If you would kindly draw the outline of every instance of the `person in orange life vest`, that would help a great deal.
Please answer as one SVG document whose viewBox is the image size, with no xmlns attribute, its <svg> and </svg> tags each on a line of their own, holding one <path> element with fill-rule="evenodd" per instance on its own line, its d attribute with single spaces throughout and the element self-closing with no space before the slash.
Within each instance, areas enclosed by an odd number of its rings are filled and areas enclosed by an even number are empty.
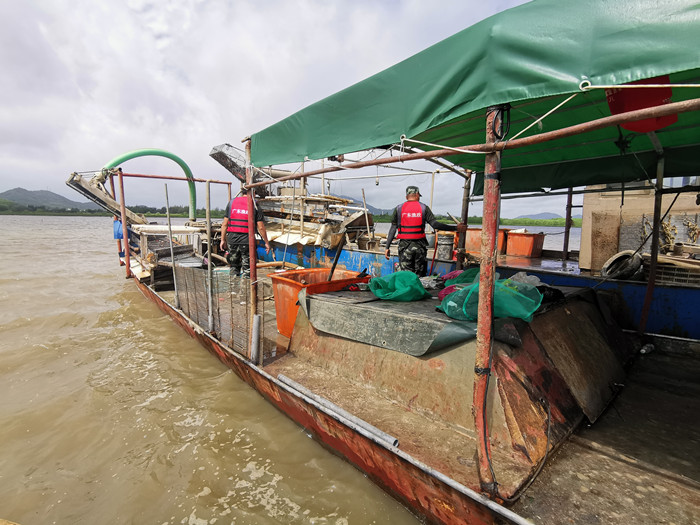
<svg viewBox="0 0 700 525">
<path fill-rule="evenodd" d="M 231 265 L 232 273 L 236 275 L 240 274 L 244 277 L 250 277 L 250 264 L 248 230 L 248 210 L 247 193 L 246 189 L 241 189 L 241 195 L 231 200 L 227 205 L 225 212 L 225 217 L 221 229 L 221 235 L 220 250 L 228 249 L 228 260 Z M 255 217 L 256 229 L 264 241 L 268 254 L 271 249 L 267 236 L 263 212 L 255 206 Z"/>
<path fill-rule="evenodd" d="M 465 231 L 467 227 L 463 224 L 453 225 L 444 224 L 437 221 L 429 207 L 419 201 L 421 195 L 417 186 L 407 186 L 406 191 L 406 202 L 399 205 L 394 209 L 391 226 L 387 238 L 385 257 L 390 259 L 390 245 L 395 235 L 399 240 L 398 249 L 400 270 L 414 272 L 420 277 L 425 276 L 427 269 L 427 253 L 428 245 L 425 234 L 425 224 L 430 224 L 435 230 L 454 231 Z"/>
</svg>

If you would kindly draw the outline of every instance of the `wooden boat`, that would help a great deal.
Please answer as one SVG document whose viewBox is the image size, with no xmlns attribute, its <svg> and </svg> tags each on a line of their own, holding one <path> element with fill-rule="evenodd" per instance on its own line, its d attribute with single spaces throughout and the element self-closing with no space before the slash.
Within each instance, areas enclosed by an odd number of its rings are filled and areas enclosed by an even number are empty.
<svg viewBox="0 0 700 525">
<path fill-rule="evenodd" d="M 700 78 L 698 59 L 681 40 L 700 30 L 700 10 L 689 3 L 596 2 L 596 6 L 536 1 L 497 15 L 374 77 L 299 112 L 293 117 L 251 136 L 245 179 L 247 188 L 263 188 L 270 181 L 255 179 L 253 167 L 328 157 L 399 142 L 394 162 L 449 157 L 455 169 L 483 170 L 474 187 L 484 195 L 477 322 L 456 322 L 435 311 L 436 299 L 402 303 L 378 300 L 370 291 L 323 288 L 334 261 L 340 270 L 370 269 L 375 277 L 390 274 L 378 252 L 308 245 L 288 257 L 304 263 L 306 274 L 286 274 L 301 287 L 291 301 L 275 299 L 275 288 L 292 286 L 262 262 L 253 265 L 250 281 L 230 275 L 225 266 L 215 267 L 216 234 L 209 221 L 168 232 L 130 217 L 113 188 L 111 205 L 129 225 L 123 263 L 141 291 L 239 376 L 331 450 L 343 456 L 428 523 L 691 523 L 700 512 L 697 411 L 700 406 L 698 386 L 697 286 L 655 285 L 660 206 L 656 204 L 649 280 L 643 284 L 567 275 L 510 260 L 497 271 L 506 275 L 523 269 L 560 291 L 528 320 L 494 318 L 499 194 L 643 178 L 628 165 L 654 167 L 660 197 L 663 177 L 684 174 L 698 147 L 693 134 L 700 126 L 700 101 L 679 88 Z M 626 110 L 591 122 L 590 115 L 608 115 L 604 87 L 668 73 L 675 101 Z M 678 115 L 677 121 L 663 120 L 665 131 L 625 146 L 633 155 L 619 155 L 617 125 Z M 507 140 L 506 120 L 519 110 L 535 116 L 553 113 L 556 130 Z M 626 49 L 664 49 L 663 60 L 640 52 L 626 69 L 606 59 L 624 42 Z M 276 182 L 342 169 L 334 165 L 301 174 L 277 173 Z M 123 175 L 112 161 L 93 187 Z M 281 316 L 295 319 L 289 338 L 277 332 Z M 556 112 L 572 93 L 587 93 L 569 110 Z M 341 165 L 346 170 L 390 161 L 380 158 Z M 426 85 L 426 77 L 444 87 L 427 94 L 413 86 Z M 485 91 L 481 88 L 491 73 L 501 80 Z M 174 236 L 181 240 L 181 254 L 166 246 Z M 440 274 L 464 262 L 441 261 Z M 688 338 L 661 335 L 671 325 Z M 343 122 L 349 131 L 337 126 L 331 142 L 328 131 L 333 122 Z M 508 53 L 518 41 L 520 62 Z M 560 46 L 540 45 L 570 35 Z M 583 53 L 590 62 L 574 59 L 586 48 L 597 52 Z M 365 108 L 369 89 L 377 103 Z M 409 140 L 425 150 L 405 149 Z M 668 42 L 669 33 L 679 38 L 678 46 Z M 567 42 L 574 42 L 575 53 L 567 54 Z M 486 134 L 486 144 L 469 142 Z M 90 193 L 74 176 L 70 181 Z M 180 265 L 177 258 L 199 261 Z M 533 62 L 522 69 L 525 55 Z"/>
</svg>

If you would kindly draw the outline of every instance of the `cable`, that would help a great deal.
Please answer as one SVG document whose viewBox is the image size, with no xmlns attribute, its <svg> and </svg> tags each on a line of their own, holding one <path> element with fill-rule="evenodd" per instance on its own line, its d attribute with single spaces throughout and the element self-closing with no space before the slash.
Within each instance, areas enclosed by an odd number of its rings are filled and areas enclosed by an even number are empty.
<svg viewBox="0 0 700 525">
<path fill-rule="evenodd" d="M 512 140 L 524 133 L 532 127 L 543 121 L 544 119 L 578 95 L 578 93 L 575 93 L 569 97 L 565 100 L 537 119 L 525 128 L 509 139 Z M 535 117 L 521 110 L 518 110 L 533 118 Z"/>
<path fill-rule="evenodd" d="M 488 390 L 491 373 L 491 369 L 493 357 L 493 335 L 494 325 L 492 319 L 492 335 L 490 343 L 488 364 L 487 368 L 485 393 L 482 408 L 482 415 L 483 437 L 485 445 L 484 448 L 489 469 L 495 490 L 495 495 L 500 496 L 498 489 L 498 484 L 495 473 L 493 469 L 492 461 L 490 456 L 489 445 L 490 439 L 489 439 L 487 422 L 487 408 Z"/>
</svg>

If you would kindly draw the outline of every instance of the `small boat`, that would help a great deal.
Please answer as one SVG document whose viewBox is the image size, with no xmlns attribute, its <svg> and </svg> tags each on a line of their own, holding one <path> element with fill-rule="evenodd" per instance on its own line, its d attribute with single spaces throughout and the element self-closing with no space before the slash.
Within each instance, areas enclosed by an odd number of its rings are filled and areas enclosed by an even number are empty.
<svg viewBox="0 0 700 525">
<path fill-rule="evenodd" d="M 497 14 L 379 74 L 323 100 L 250 137 L 244 162 L 233 162 L 225 147 L 214 148 L 219 161 L 249 189 L 249 212 L 256 202 L 277 225 L 274 254 L 267 254 L 253 234 L 251 279 L 234 277 L 216 250 L 218 230 L 210 218 L 176 227 L 148 224 L 124 205 L 122 162 L 142 154 L 160 154 L 185 164 L 171 153 L 147 150 L 118 157 L 89 179 L 73 173 L 68 184 L 117 215 L 127 225 L 121 260 L 141 292 L 266 399 L 427 522 L 448 524 L 539 523 L 692 523 L 700 513 L 700 474 L 698 470 L 700 335 L 697 319 L 700 289 L 696 283 L 657 283 L 664 178 L 698 174 L 700 65 L 693 42 L 700 30 L 700 9 L 690 1 L 565 3 L 539 0 Z M 392 278 L 395 260 L 356 245 L 364 226 L 371 240 L 372 226 L 364 210 L 323 195 L 271 195 L 270 186 L 319 174 L 411 160 L 433 160 L 463 175 L 485 199 L 477 278 L 458 283 L 465 302 L 452 301 L 465 317 L 447 316 L 435 290 L 423 289 L 423 299 L 403 302 L 381 299 L 372 281 Z M 503 194 L 645 180 L 651 172 L 655 177 L 651 252 L 645 281 L 564 272 L 498 254 L 499 204 Z M 506 299 L 516 296 L 521 282 L 542 288 L 534 310 L 524 313 Z M 463 235 L 456 246 L 458 257 L 438 260 L 434 272 L 471 271 Z M 301 174 L 273 167 L 307 159 L 328 159 L 325 166 Z M 353 151 L 392 149 L 396 155 L 347 161 Z M 645 94 L 630 101 L 620 94 L 635 91 Z"/>
</svg>

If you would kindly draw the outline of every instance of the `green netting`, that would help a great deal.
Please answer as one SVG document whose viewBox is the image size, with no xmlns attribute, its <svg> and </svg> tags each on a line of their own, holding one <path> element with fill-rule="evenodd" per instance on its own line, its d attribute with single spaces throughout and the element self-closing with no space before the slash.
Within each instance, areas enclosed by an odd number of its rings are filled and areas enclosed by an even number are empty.
<svg viewBox="0 0 700 525">
<path fill-rule="evenodd" d="M 378 277 L 370 280 L 369 287 L 375 296 L 381 299 L 386 300 L 405 302 L 421 300 L 432 296 L 425 290 L 417 275 L 412 272 L 406 271 L 400 271 L 391 274 L 385 277 Z"/>
<path fill-rule="evenodd" d="M 538 309 L 542 301 L 542 295 L 535 286 L 525 283 L 514 281 L 510 279 L 496 280 L 494 292 L 494 318 L 509 317 L 519 318 L 529 322 L 532 318 L 532 314 Z M 444 298 L 441 305 L 436 307 L 452 319 L 473 321 L 477 319 L 478 313 L 478 294 L 479 286 L 478 282 L 456 291 Z"/>
<path fill-rule="evenodd" d="M 469 268 L 465 270 L 456 277 L 452 279 L 448 279 L 445 283 L 446 287 L 453 285 L 464 283 L 473 283 L 476 277 L 479 275 L 480 269 L 478 266 L 473 268 Z"/>
</svg>

